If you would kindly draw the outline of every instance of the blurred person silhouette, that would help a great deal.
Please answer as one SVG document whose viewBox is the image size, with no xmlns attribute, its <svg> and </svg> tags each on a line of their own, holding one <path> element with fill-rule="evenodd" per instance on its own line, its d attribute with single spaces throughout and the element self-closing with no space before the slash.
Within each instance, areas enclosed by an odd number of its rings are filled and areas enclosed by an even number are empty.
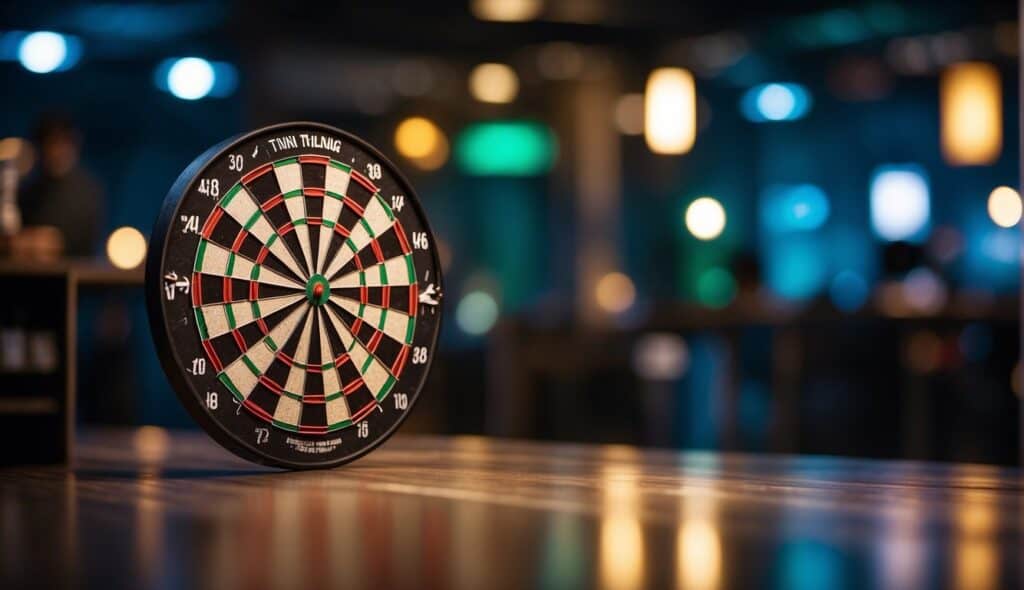
<svg viewBox="0 0 1024 590">
<path fill-rule="evenodd" d="M 81 146 L 81 134 L 72 121 L 63 115 L 52 114 L 40 117 L 35 128 L 34 137 L 38 152 L 39 168 L 35 176 L 26 187 L 19 200 L 24 229 L 17 239 L 26 253 L 33 257 L 51 258 L 63 254 L 69 257 L 85 257 L 93 255 L 99 235 L 104 194 L 100 183 L 80 164 Z"/>
</svg>

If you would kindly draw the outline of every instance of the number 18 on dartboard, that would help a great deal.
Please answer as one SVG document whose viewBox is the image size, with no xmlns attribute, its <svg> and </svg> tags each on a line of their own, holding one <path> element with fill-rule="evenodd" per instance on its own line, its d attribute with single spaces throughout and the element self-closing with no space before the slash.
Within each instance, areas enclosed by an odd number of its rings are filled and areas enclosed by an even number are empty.
<svg viewBox="0 0 1024 590">
<path fill-rule="evenodd" d="M 190 164 L 170 189 L 156 225 L 146 266 L 146 297 L 152 331 L 164 371 L 187 411 L 215 440 L 238 455 L 255 462 L 287 468 L 331 467 L 355 459 L 379 445 L 400 425 L 417 400 L 435 352 L 441 320 L 442 282 L 435 242 L 414 189 L 391 162 L 366 142 L 341 130 L 315 123 L 289 123 L 261 129 L 217 144 Z"/>
</svg>

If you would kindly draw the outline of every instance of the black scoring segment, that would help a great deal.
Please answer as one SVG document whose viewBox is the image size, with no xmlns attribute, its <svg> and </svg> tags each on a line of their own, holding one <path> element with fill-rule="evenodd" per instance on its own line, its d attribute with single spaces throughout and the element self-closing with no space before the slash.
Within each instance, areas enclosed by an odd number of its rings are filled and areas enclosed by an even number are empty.
<svg viewBox="0 0 1024 590">
<path fill-rule="evenodd" d="M 302 408 L 301 417 L 300 422 L 302 426 L 311 427 L 323 427 L 327 426 L 326 406 L 321 403 L 305 403 Z"/>
<path fill-rule="evenodd" d="M 250 281 L 239 279 L 230 279 L 231 285 L 231 294 L 230 301 L 234 302 L 248 299 L 250 286 Z"/>
<path fill-rule="evenodd" d="M 290 295 L 295 295 L 300 293 L 297 288 L 282 287 L 281 286 L 262 283 L 258 285 L 258 295 L 260 300 L 268 298 L 278 297 Z"/>
<path fill-rule="evenodd" d="M 304 188 L 316 188 L 321 189 L 325 188 L 326 168 L 324 164 L 307 162 L 301 164 L 302 183 Z"/>
<path fill-rule="evenodd" d="M 296 198 L 302 198 L 300 197 L 290 197 L 290 199 L 284 199 L 278 204 L 269 209 L 264 211 L 264 214 L 273 227 L 279 231 L 292 221 L 287 209 L 285 201 Z"/>
<path fill-rule="evenodd" d="M 233 362 L 244 352 L 236 340 L 231 331 L 209 340 L 222 365 L 227 366 Z"/>
<path fill-rule="evenodd" d="M 260 205 L 281 194 L 276 175 L 272 169 L 251 181 L 248 185 L 248 189 L 255 199 Z"/>
<path fill-rule="evenodd" d="M 365 210 L 373 195 L 373 194 L 358 182 L 357 183 L 354 178 L 348 185 L 347 196 Z"/>
<path fill-rule="evenodd" d="M 239 247 L 238 253 L 251 261 L 255 261 L 259 255 L 263 245 L 256 237 L 248 233 Z"/>
<path fill-rule="evenodd" d="M 278 386 L 282 388 L 286 385 L 291 369 L 291 365 L 290 365 L 279 357 L 277 357 L 267 369 L 265 373 L 266 377 L 272 381 Z"/>
<path fill-rule="evenodd" d="M 310 219 L 321 219 L 323 215 L 323 209 L 324 197 L 314 196 L 305 196 L 305 202 L 306 216 Z"/>
<path fill-rule="evenodd" d="M 376 401 L 373 395 L 364 383 L 355 390 L 347 395 L 347 401 L 354 414 L 367 407 L 374 405 Z"/>
<path fill-rule="evenodd" d="M 347 360 L 346 362 L 336 367 L 342 387 L 343 388 L 361 378 L 361 374 L 358 369 L 351 360 Z"/>
<path fill-rule="evenodd" d="M 395 341 L 386 335 L 383 335 L 379 340 L 376 348 L 373 353 L 386 367 L 392 367 L 397 360 L 402 350 L 403 345 Z"/>
<path fill-rule="evenodd" d="M 361 217 L 350 207 L 345 205 L 339 215 L 339 218 L 337 224 L 338 225 L 350 233 Z"/>
<path fill-rule="evenodd" d="M 224 293 L 223 289 L 224 281 L 223 277 L 214 275 L 204 274 L 200 274 L 200 282 L 202 301 L 204 305 L 224 302 Z"/>
<path fill-rule="evenodd" d="M 391 309 L 402 312 L 408 315 L 411 310 L 409 309 L 410 305 L 409 286 L 390 286 L 389 301 L 389 309 Z"/>
<path fill-rule="evenodd" d="M 312 327 L 309 342 L 309 349 L 307 363 L 309 367 L 318 367 L 322 364 L 320 348 L 320 332 L 317 318 L 318 314 L 317 311 L 312 311 Z M 324 395 L 324 390 L 322 373 L 318 370 L 307 372 L 304 387 L 304 393 L 308 395 Z"/>
<path fill-rule="evenodd" d="M 265 336 L 262 331 L 258 322 L 253 321 L 237 329 L 246 344 L 246 349 L 250 348 L 260 342 Z"/>
<path fill-rule="evenodd" d="M 314 271 L 318 268 L 318 260 L 320 237 L 320 227 L 317 225 L 311 225 L 309 229 L 311 264 Z"/>
<path fill-rule="evenodd" d="M 382 261 L 377 259 L 376 254 L 371 247 L 365 247 L 357 255 L 361 264 L 364 269 L 374 266 Z"/>
<path fill-rule="evenodd" d="M 273 416 L 275 412 L 280 398 L 279 394 L 271 390 L 263 384 L 257 384 L 248 397 L 248 403 L 254 404 L 269 416 Z"/>
<path fill-rule="evenodd" d="M 380 236 L 378 236 L 377 241 L 385 260 L 401 255 L 403 252 L 400 242 L 396 233 L 396 228 L 392 226 Z"/>
<path fill-rule="evenodd" d="M 366 287 L 367 297 L 367 303 L 380 307 L 384 307 L 384 298 L 386 287 Z"/>
<path fill-rule="evenodd" d="M 243 227 L 229 215 L 224 212 L 217 221 L 209 238 L 213 242 L 227 249 L 231 248 Z"/>
</svg>

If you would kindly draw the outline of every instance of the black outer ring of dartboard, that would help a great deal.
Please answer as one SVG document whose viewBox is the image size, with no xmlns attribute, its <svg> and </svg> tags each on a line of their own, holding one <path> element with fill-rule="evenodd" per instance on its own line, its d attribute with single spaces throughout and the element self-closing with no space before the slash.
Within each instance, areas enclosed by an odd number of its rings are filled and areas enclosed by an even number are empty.
<svg viewBox="0 0 1024 590">
<path fill-rule="evenodd" d="M 361 138 L 350 133 L 322 123 L 296 121 L 272 125 L 228 138 L 209 148 L 190 163 L 173 184 L 164 200 L 152 232 L 145 270 L 145 298 L 151 332 L 161 365 L 180 401 L 192 418 L 219 444 L 239 457 L 258 464 L 294 470 L 322 469 L 336 467 L 356 460 L 384 444 L 404 422 L 414 408 L 430 374 L 443 324 L 443 310 L 438 310 L 439 317 L 430 350 L 434 351 L 429 356 L 422 376 L 408 407 L 392 426 L 371 444 L 353 454 L 337 459 L 316 463 L 299 463 L 281 459 L 257 450 L 240 439 L 203 411 L 198 402 L 199 397 L 184 374 L 183 364 L 171 342 L 165 316 L 162 312 L 162 264 L 165 257 L 168 232 L 184 197 L 204 170 L 237 144 L 247 141 L 256 136 L 287 128 L 317 128 L 351 142 L 384 165 L 411 197 L 411 201 L 432 243 L 436 245 L 433 232 L 414 187 L 395 164 L 376 148 Z M 445 293 L 442 269 L 435 245 L 431 252 L 437 284 L 441 293 Z"/>
</svg>

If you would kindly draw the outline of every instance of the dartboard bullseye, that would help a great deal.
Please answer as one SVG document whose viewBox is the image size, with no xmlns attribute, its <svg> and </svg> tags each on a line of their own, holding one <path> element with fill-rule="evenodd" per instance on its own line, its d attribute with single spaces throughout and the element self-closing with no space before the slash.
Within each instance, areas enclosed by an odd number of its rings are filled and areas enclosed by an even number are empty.
<svg viewBox="0 0 1024 590">
<path fill-rule="evenodd" d="M 441 273 L 432 235 L 415 192 L 396 167 L 369 144 L 343 131 L 315 123 L 289 123 L 261 129 L 214 146 L 190 165 L 172 186 L 154 230 L 146 270 L 146 294 L 151 327 L 163 367 L 185 408 L 222 446 L 251 461 L 288 468 L 330 467 L 355 459 L 383 442 L 397 428 L 414 405 L 430 367 L 440 327 Z"/>
</svg>

